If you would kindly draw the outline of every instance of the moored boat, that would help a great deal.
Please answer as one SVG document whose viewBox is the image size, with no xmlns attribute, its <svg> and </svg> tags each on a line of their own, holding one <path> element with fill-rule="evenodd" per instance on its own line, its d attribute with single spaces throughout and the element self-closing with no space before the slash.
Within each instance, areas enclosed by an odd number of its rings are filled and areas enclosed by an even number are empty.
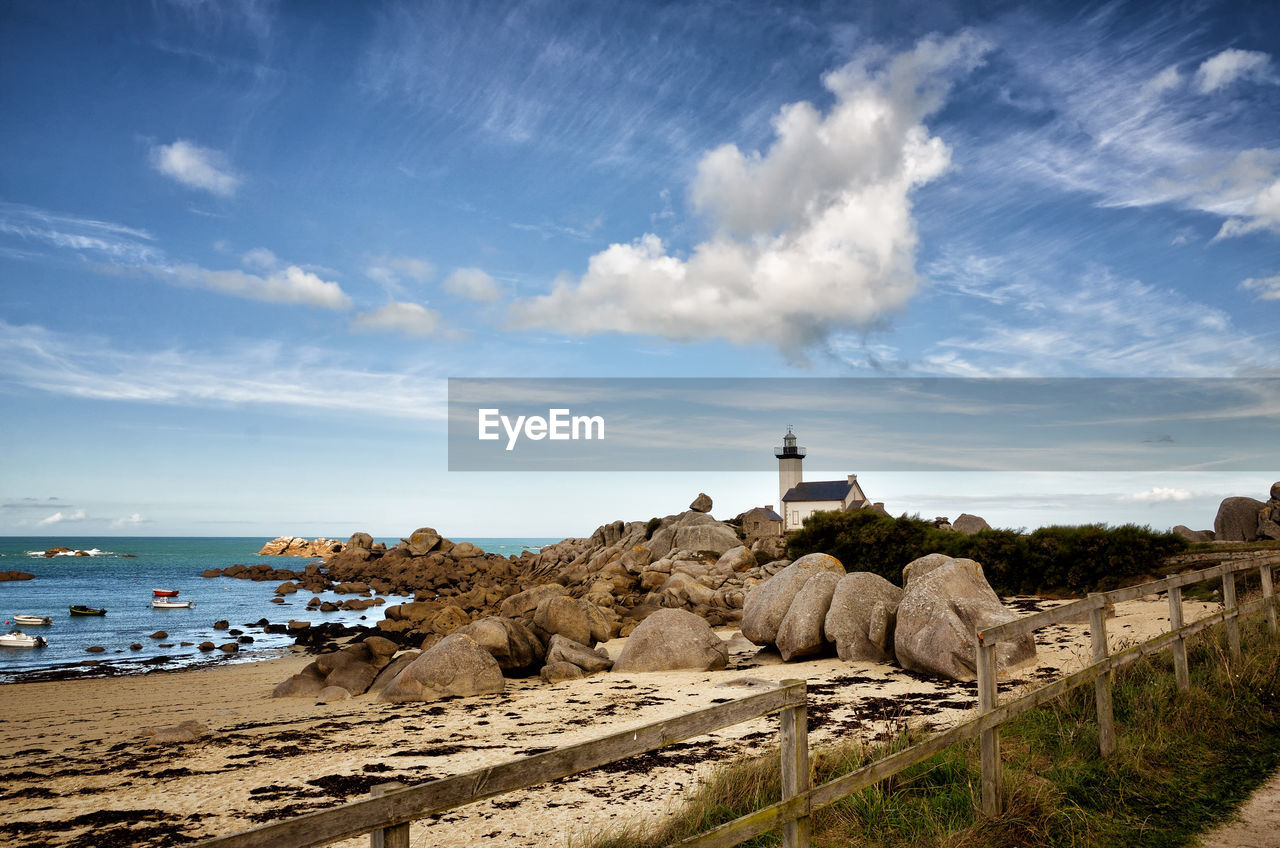
<svg viewBox="0 0 1280 848">
<path fill-rule="evenodd" d="M 36 648 L 47 646 L 47 642 L 43 637 L 37 636 L 30 636 L 18 630 L 14 630 L 7 634 L 0 635 L 0 647 L 13 647 Z"/>
<path fill-rule="evenodd" d="M 153 589 L 153 597 L 175 597 L 179 595 L 179 590 L 167 589 Z"/>
<path fill-rule="evenodd" d="M 34 626 L 52 625 L 52 618 L 47 616 L 39 616 L 24 614 L 18 614 L 13 616 L 14 623 L 19 625 Z"/>
<path fill-rule="evenodd" d="M 195 606 L 195 601 L 191 600 L 179 601 L 166 598 L 161 598 L 157 597 L 152 599 L 151 606 L 157 609 L 177 609 L 190 608 Z"/>
<path fill-rule="evenodd" d="M 104 609 L 92 608 L 84 605 L 73 605 L 69 607 L 71 616 L 104 616 L 108 610 Z"/>
</svg>

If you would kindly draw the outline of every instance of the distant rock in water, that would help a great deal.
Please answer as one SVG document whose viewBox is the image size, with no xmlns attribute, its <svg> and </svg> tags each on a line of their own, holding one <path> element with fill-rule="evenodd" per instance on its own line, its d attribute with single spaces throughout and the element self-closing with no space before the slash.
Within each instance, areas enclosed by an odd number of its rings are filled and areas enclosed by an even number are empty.
<svg viewBox="0 0 1280 848">
<path fill-rule="evenodd" d="M 73 553 L 72 549 L 64 547 L 56 546 L 45 551 L 43 555 L 44 557 L 49 558 L 62 554 L 68 554 Z"/>
<path fill-rule="evenodd" d="M 343 542 L 322 537 L 311 540 L 299 537 L 289 537 L 281 536 L 265 544 L 257 554 L 262 555 L 270 555 L 312 557 L 325 557 L 342 551 L 344 546 Z"/>
<path fill-rule="evenodd" d="M 34 574 L 21 571 L 7 570 L 5 571 L 0 571 L 0 582 L 15 581 L 22 581 L 34 579 Z"/>
</svg>

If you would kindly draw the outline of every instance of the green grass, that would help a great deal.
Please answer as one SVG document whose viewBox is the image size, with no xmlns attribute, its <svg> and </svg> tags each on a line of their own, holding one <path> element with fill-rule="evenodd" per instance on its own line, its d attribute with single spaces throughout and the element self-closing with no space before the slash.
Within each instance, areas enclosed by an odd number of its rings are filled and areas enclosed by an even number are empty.
<svg viewBox="0 0 1280 848">
<path fill-rule="evenodd" d="M 980 774 L 976 741 L 964 742 L 890 779 L 814 813 L 814 847 L 885 846 L 892 848 L 1012 848 L 1016 846 L 1181 846 L 1223 819 L 1280 765 L 1280 654 L 1260 622 L 1241 622 L 1245 657 L 1235 664 L 1228 661 L 1224 636 L 1216 629 L 1190 642 L 1191 692 L 1177 693 L 1168 653 L 1141 660 L 1116 673 L 1113 696 L 1119 751 L 1109 759 L 1099 757 L 1092 686 L 1082 687 L 1041 708 L 1022 715 L 1001 728 L 1006 811 L 992 820 L 978 813 Z M 637 825 L 585 841 L 586 848 L 653 848 L 699 833 L 774 802 L 780 797 L 777 753 L 736 761 L 718 769 L 669 822 L 658 828 Z M 824 782 L 912 743 L 908 733 L 887 745 L 867 746 L 854 742 L 815 748 L 812 758 L 815 782 Z M 750 846 L 780 845 L 776 833 L 743 844 Z"/>
</svg>

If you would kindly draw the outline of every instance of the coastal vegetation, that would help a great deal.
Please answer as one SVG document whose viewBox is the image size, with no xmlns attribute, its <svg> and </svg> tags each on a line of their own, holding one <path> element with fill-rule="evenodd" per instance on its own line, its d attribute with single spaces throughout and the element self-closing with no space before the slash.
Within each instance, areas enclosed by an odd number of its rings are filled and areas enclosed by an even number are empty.
<svg viewBox="0 0 1280 848">
<path fill-rule="evenodd" d="M 1160 575 L 1160 564 L 1165 558 L 1185 550 L 1188 542 L 1173 533 L 1160 533 L 1132 524 L 1113 527 L 1102 524 L 1042 527 L 1030 533 L 1004 529 L 987 529 L 970 535 L 939 528 L 917 516 L 893 517 L 869 510 L 818 512 L 805 519 L 803 527 L 788 538 L 787 553 L 793 559 L 817 551 L 837 557 L 849 572 L 868 571 L 894 581 L 900 578 L 903 564 L 933 552 L 979 561 L 990 585 L 998 594 L 1078 594 L 1114 589 L 1148 575 Z"/>
<path fill-rule="evenodd" d="M 1256 621 L 1242 624 L 1245 651 L 1241 661 L 1229 661 L 1225 637 L 1215 630 L 1189 645 L 1192 682 L 1190 693 L 1178 693 L 1168 654 L 1151 655 L 1117 672 L 1113 689 L 1119 751 L 1107 760 L 1099 757 L 1092 689 L 1079 688 L 1010 722 L 1002 731 L 1006 794 L 1006 811 L 993 819 L 980 814 L 980 768 L 977 741 L 960 744 L 888 780 L 814 813 L 812 845 L 1007 848 L 1030 845 L 1087 847 L 1120 845 L 1168 848 L 1190 844 L 1195 835 L 1221 821 L 1280 765 L 1280 659 L 1274 641 Z M 582 848 L 643 848 L 671 844 L 780 800 L 778 753 L 737 760 L 716 770 L 673 816 L 659 826 L 634 825 L 603 834 L 583 843 Z M 905 728 L 894 740 L 869 745 L 855 740 L 813 750 L 812 765 L 814 783 L 832 780 L 915 742 L 925 731 Z M 776 833 L 743 844 L 759 846 L 780 844 Z"/>
</svg>

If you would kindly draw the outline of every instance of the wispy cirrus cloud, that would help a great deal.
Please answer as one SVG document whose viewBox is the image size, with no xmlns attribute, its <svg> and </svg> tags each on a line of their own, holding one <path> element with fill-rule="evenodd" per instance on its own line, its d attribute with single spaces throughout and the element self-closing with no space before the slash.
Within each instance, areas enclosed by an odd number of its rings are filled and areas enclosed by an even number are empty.
<svg viewBox="0 0 1280 848">
<path fill-rule="evenodd" d="M 66 333 L 34 325 L 15 325 L 0 320 L 0 388 L 31 390 L 75 398 L 209 408 L 245 405 L 301 410 L 310 415 L 326 411 L 396 419 L 442 420 L 446 413 L 446 381 L 416 367 L 395 372 L 350 367 L 337 355 L 322 349 L 289 347 L 276 343 L 231 343 L 224 349 L 208 352 L 174 349 L 130 351 L 94 335 Z M 379 398 L 377 404 L 369 404 L 369 397 Z"/>
<path fill-rule="evenodd" d="M 154 237 L 146 230 L 108 221 L 46 210 L 34 207 L 0 201 L 0 233 L 28 242 L 33 242 L 129 265 L 143 264 L 158 259 L 162 254 L 156 246 Z"/>
<path fill-rule="evenodd" d="M 997 181 L 1028 181 L 1095 195 L 1101 205 L 1130 207 L 1166 204 L 1226 218 L 1218 239 L 1280 226 L 1280 151 L 1273 136 L 1247 117 L 1274 111 L 1280 104 L 1273 83 L 1279 82 L 1268 54 L 1231 48 L 1207 56 L 1197 42 L 1196 11 L 1174 10 L 1137 26 L 1118 22 L 1120 5 L 1107 6 L 1069 26 L 1055 26 L 1052 41 L 1039 36 L 1046 22 L 1020 15 L 993 27 L 993 36 L 1012 65 L 1012 83 L 1037 95 L 1010 102 L 1030 102 L 1024 126 L 1005 126 L 999 136 L 980 142 L 962 164 Z"/>
<path fill-rule="evenodd" d="M 374 258 L 365 270 L 366 276 L 378 283 L 391 298 L 405 298 L 411 285 L 424 286 L 434 279 L 436 272 L 434 264 L 424 258 L 409 256 L 393 256 L 385 255 Z"/>
<path fill-rule="evenodd" d="M 946 252 L 923 267 L 932 283 L 929 297 L 944 306 L 949 322 L 964 327 L 964 333 L 947 333 L 916 350 L 903 351 L 849 337 L 840 337 L 833 348 L 850 364 L 905 373 L 938 374 L 960 377 L 1142 376 L 1198 377 L 1231 376 L 1266 366 L 1266 343 L 1235 326 L 1228 312 L 1167 288 L 1120 276 L 1103 267 L 1071 262 L 1068 257 L 1047 249 L 1039 254 L 994 255 L 962 250 Z"/>
<path fill-rule="evenodd" d="M 235 171 L 225 153 L 198 145 L 186 140 L 180 139 L 168 145 L 155 145 L 150 150 L 150 161 L 155 170 L 187 187 L 202 190 L 218 196 L 229 197 L 235 193 L 243 180 Z"/>
</svg>

